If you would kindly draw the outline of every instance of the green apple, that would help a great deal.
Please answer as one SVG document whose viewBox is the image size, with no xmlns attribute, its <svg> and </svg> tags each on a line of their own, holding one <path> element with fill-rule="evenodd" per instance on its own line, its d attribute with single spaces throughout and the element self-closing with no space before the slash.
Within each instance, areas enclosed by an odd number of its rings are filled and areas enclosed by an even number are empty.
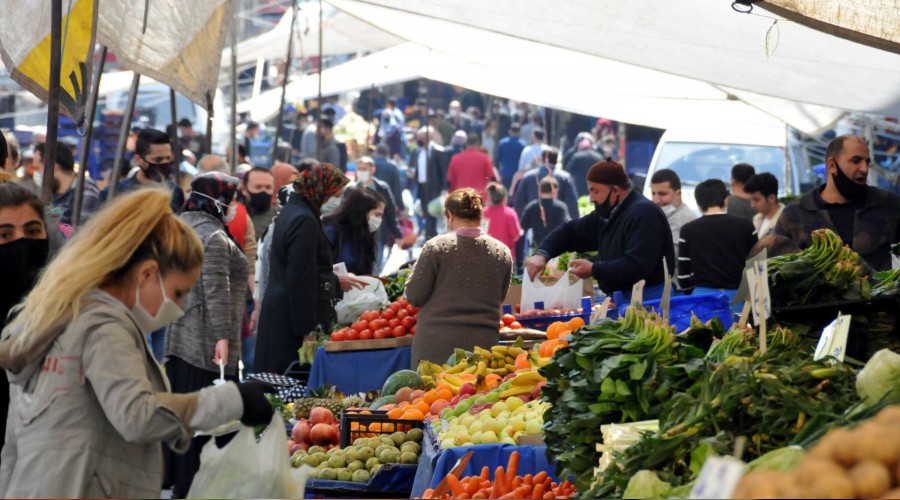
<svg viewBox="0 0 900 500">
<path fill-rule="evenodd" d="M 462 433 L 457 436 L 455 442 L 457 446 L 463 446 L 469 444 L 471 441 L 470 435 L 467 433 Z"/>
<path fill-rule="evenodd" d="M 481 442 L 485 444 L 494 444 L 499 443 L 499 439 L 497 435 L 492 431 L 487 431 L 482 433 L 481 438 Z"/>
<path fill-rule="evenodd" d="M 508 407 L 505 402 L 500 401 L 496 403 L 491 407 L 490 411 L 491 415 L 495 418 L 499 416 L 502 412 L 507 411 Z"/>
<path fill-rule="evenodd" d="M 516 397 L 511 397 L 506 400 L 507 409 L 511 412 L 513 412 L 517 409 L 525 404 L 520 398 Z"/>
<path fill-rule="evenodd" d="M 515 439 L 508 435 L 505 434 L 500 437 L 500 443 L 503 444 L 515 445 L 517 444 Z"/>
<path fill-rule="evenodd" d="M 484 430 L 484 426 L 483 422 L 479 420 L 474 422 L 470 425 L 468 427 L 468 431 L 471 433 L 479 432 L 483 430 Z"/>
<path fill-rule="evenodd" d="M 451 448 L 455 447 L 456 445 L 455 438 L 446 438 L 441 441 L 441 445 L 440 445 L 442 449 Z"/>
<path fill-rule="evenodd" d="M 532 419 L 528 421 L 527 420 L 525 432 L 528 435 L 534 435 L 542 433 L 542 422 Z"/>
<path fill-rule="evenodd" d="M 472 445 L 473 444 L 481 444 L 482 431 L 477 431 L 473 433 L 472 433 L 470 437 Z"/>
</svg>

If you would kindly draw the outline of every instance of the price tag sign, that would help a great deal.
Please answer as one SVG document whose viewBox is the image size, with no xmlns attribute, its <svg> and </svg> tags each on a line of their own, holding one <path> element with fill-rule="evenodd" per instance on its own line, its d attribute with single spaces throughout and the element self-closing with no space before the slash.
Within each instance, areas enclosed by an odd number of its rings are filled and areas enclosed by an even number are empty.
<svg viewBox="0 0 900 500">
<path fill-rule="evenodd" d="M 824 328 L 822 333 L 814 355 L 814 360 L 817 361 L 827 356 L 831 356 L 843 362 L 846 351 L 846 347 L 851 319 L 851 315 L 839 315 L 838 318 Z"/>
<path fill-rule="evenodd" d="M 771 316 L 771 301 L 769 295 L 767 272 L 767 261 L 755 261 L 751 269 L 746 270 L 746 274 L 749 290 L 754 323 L 758 325 L 762 323 L 763 317 L 767 318 Z"/>
<path fill-rule="evenodd" d="M 743 475 L 747 465 L 732 457 L 711 457 L 706 460 L 690 493 L 689 498 L 694 499 L 724 499 L 731 498 L 734 491 Z"/>
<path fill-rule="evenodd" d="M 607 318 L 609 305 L 611 301 L 610 297 L 606 297 L 602 303 L 599 309 L 594 312 L 591 319 L 591 324 L 596 324 L 602 319 Z"/>
<path fill-rule="evenodd" d="M 663 258 L 664 276 L 664 288 L 660 303 L 660 306 L 662 310 L 664 320 L 668 322 L 671 301 L 672 281 L 665 258 Z"/>
<path fill-rule="evenodd" d="M 631 297 L 631 305 L 641 305 L 643 298 L 643 291 L 645 284 L 645 280 L 641 280 L 636 283 L 633 286 Z"/>
<path fill-rule="evenodd" d="M 333 265 L 333 272 L 338 276 L 345 276 L 349 274 L 345 263 L 341 262 Z"/>
</svg>

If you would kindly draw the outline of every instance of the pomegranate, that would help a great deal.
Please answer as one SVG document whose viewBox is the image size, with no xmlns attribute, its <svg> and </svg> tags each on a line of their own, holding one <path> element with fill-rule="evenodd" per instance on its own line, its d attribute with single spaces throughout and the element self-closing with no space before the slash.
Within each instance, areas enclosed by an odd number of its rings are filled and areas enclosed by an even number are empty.
<svg viewBox="0 0 900 500">
<path fill-rule="evenodd" d="M 314 424 L 310 432 L 310 438 L 313 444 L 323 446 L 339 442 L 339 433 L 337 428 L 333 425 L 325 423 Z"/>
<path fill-rule="evenodd" d="M 335 420 L 333 413 L 329 409 L 322 407 L 316 407 L 310 412 L 310 416 L 309 421 L 310 425 L 314 426 L 321 423 L 332 424 Z"/>
<path fill-rule="evenodd" d="M 309 443 L 309 436 L 311 428 L 310 424 L 304 419 L 300 419 L 294 426 L 291 433 L 292 440 L 297 444 L 302 443 Z"/>
</svg>

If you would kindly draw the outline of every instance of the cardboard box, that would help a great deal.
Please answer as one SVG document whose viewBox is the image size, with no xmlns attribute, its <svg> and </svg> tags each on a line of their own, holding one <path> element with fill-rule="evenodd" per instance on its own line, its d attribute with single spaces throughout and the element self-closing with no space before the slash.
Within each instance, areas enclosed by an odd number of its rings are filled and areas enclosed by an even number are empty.
<svg viewBox="0 0 900 500">
<path fill-rule="evenodd" d="M 502 316 L 503 312 L 503 305 L 507 304 L 512 306 L 513 315 L 515 312 L 515 306 L 520 303 L 521 299 L 522 291 L 522 284 L 511 284 L 506 297 L 501 304 L 500 310 Z"/>
</svg>

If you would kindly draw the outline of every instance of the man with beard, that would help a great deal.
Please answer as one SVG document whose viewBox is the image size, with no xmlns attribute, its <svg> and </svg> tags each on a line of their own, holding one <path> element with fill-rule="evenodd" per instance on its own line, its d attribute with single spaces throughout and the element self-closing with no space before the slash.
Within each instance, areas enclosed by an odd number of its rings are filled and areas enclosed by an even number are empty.
<svg viewBox="0 0 900 500">
<path fill-rule="evenodd" d="M 652 300 L 661 298 L 664 285 L 664 259 L 671 275 L 674 268 L 674 249 L 669 225 L 661 209 L 634 189 L 622 165 L 608 158 L 591 167 L 586 176 L 590 200 L 596 208 L 592 213 L 565 223 L 545 237 L 535 252 L 524 264 L 527 272 L 532 280 L 543 271 L 549 259 L 565 252 L 599 251 L 595 260 L 574 259 L 569 262 L 569 270 L 581 279 L 595 278 L 601 290 L 610 296 L 619 291 L 622 295 L 616 303 L 629 303 L 633 284 L 645 279 L 644 300 Z"/>
<path fill-rule="evenodd" d="M 39 187 L 43 182 L 51 182 L 52 192 L 51 206 L 63 210 L 59 221 L 64 224 L 72 224 L 72 220 L 76 187 L 77 174 L 74 168 L 74 158 L 70 148 L 65 144 L 58 142 L 55 148 L 55 165 L 52 178 L 48 179 L 43 176 L 43 165 L 38 165 L 33 177 Z M 96 206 L 99 190 L 95 183 L 89 176 L 85 176 L 82 206 L 82 223 L 93 213 Z M 46 144 L 42 143 L 35 146 L 35 153 L 43 157 L 45 152 Z"/>
<path fill-rule="evenodd" d="M 826 184 L 810 191 L 784 208 L 775 228 L 775 234 L 789 237 L 802 249 L 811 245 L 811 231 L 826 227 L 834 231 L 876 271 L 891 269 L 891 245 L 900 241 L 900 196 L 865 184 L 871 160 L 869 149 L 862 138 L 850 135 L 838 136 L 830 142 L 826 151 Z"/>
<path fill-rule="evenodd" d="M 153 129 L 144 129 L 139 132 L 136 140 L 134 162 L 139 168 L 135 175 L 120 181 L 116 190 L 116 194 L 121 194 L 145 187 L 153 187 L 163 183 L 171 187 L 173 191 L 171 206 L 174 212 L 181 213 L 185 199 L 184 193 L 181 187 L 174 184 L 171 179 L 171 174 L 174 158 L 169 136 L 164 132 Z M 99 209 L 109 198 L 110 185 L 100 192 L 97 203 Z"/>
</svg>

